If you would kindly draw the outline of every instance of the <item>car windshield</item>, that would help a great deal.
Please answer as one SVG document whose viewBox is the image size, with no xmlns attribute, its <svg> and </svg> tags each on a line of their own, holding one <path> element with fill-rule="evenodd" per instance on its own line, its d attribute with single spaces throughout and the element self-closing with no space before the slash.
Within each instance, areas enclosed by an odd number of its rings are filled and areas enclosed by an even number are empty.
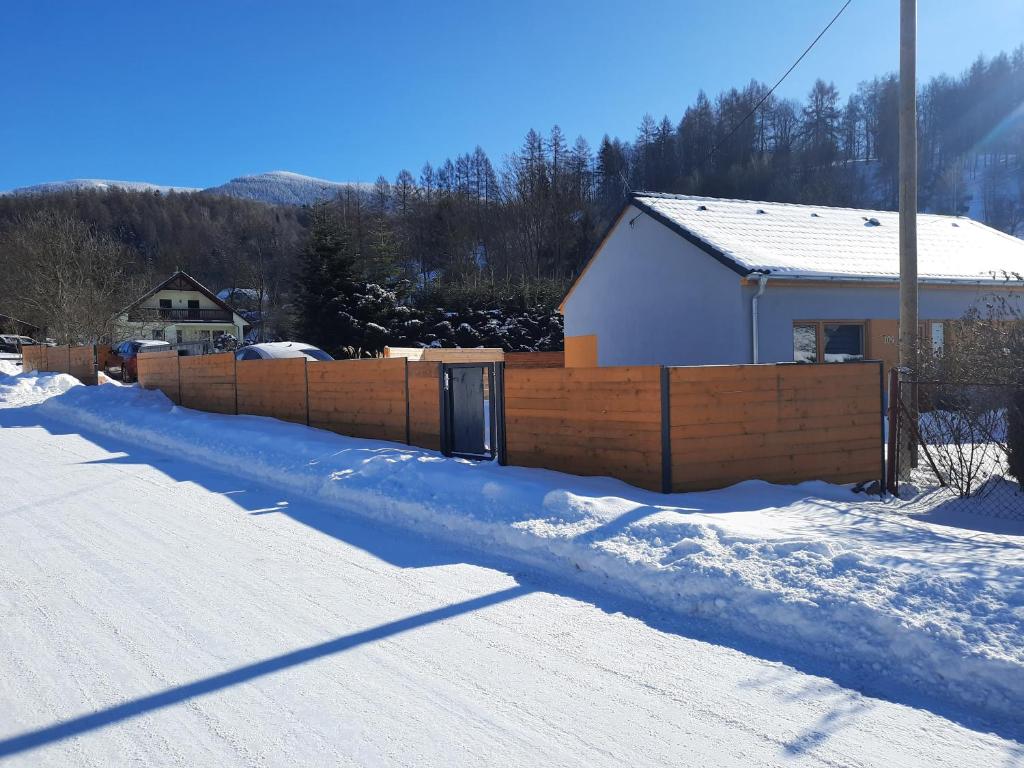
<svg viewBox="0 0 1024 768">
<path fill-rule="evenodd" d="M 332 361 L 335 359 L 327 353 L 317 348 L 304 348 L 306 349 L 299 350 L 304 354 L 318 361 Z"/>
</svg>

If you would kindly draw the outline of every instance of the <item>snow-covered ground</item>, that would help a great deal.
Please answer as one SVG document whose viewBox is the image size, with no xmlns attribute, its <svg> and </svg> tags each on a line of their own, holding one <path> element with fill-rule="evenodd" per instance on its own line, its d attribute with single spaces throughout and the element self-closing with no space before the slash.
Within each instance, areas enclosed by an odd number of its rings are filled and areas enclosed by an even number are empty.
<svg viewBox="0 0 1024 768">
<path fill-rule="evenodd" d="M 636 764 L 1024 765 L 1019 713 L 1024 559 L 1020 538 L 928 523 L 929 508 L 870 502 L 824 483 L 789 489 L 753 482 L 715 493 L 660 496 L 611 481 L 463 462 L 392 444 L 356 440 L 253 417 L 223 417 L 174 408 L 160 395 L 130 387 L 79 387 L 66 375 L 0 377 L 0 438 L 9 491 L 0 505 L 0 615 L 0 683 L 0 752 L 30 764 L 146 763 Z"/>
</svg>

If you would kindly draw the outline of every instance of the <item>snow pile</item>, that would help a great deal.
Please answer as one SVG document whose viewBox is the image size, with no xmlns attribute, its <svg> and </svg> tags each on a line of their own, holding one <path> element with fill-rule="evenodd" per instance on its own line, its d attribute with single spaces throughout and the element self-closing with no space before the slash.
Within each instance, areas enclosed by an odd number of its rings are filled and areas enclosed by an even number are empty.
<svg viewBox="0 0 1024 768">
<path fill-rule="evenodd" d="M 82 386 L 78 380 L 70 375 L 58 373 L 22 373 L 21 368 L 7 361 L 0 361 L 0 407 L 15 407 L 36 403 L 44 399 L 65 393 L 72 388 Z"/>
<path fill-rule="evenodd" d="M 162 394 L 133 387 L 76 387 L 39 405 L 39 414 L 269 483 L 352 512 L 440 536 L 680 614 L 696 616 L 728 631 L 824 660 L 869 690 L 912 689 L 989 716 L 1017 718 L 1024 707 L 1024 539 L 935 525 L 902 512 L 900 504 L 868 500 L 825 482 L 786 487 L 751 481 L 721 491 L 666 496 L 642 491 L 609 479 L 576 477 L 547 471 L 471 463 L 396 444 L 355 439 L 262 418 L 199 413 L 173 406 Z"/>
</svg>

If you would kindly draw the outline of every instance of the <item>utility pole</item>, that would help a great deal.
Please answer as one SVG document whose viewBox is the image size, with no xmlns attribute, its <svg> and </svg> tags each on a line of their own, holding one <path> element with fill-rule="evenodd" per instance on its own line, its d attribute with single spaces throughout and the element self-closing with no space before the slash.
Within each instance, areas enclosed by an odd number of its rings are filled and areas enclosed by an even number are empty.
<svg viewBox="0 0 1024 768">
<path fill-rule="evenodd" d="M 917 0 L 900 0 L 899 143 L 899 230 L 900 276 L 899 357 L 903 397 L 910 418 L 916 421 L 918 413 L 916 391 L 913 381 L 917 373 L 918 337 L 917 185 L 916 55 Z M 907 470 L 916 464 L 916 442 L 900 441 L 906 445 L 906 454 L 901 457 L 901 466 Z"/>
</svg>

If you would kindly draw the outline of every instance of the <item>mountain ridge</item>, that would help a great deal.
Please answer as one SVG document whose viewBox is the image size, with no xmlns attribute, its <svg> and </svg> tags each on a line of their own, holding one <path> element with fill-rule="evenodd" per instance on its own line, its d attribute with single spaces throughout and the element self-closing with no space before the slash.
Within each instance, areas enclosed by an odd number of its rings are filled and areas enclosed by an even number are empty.
<svg viewBox="0 0 1024 768">
<path fill-rule="evenodd" d="M 84 178 L 45 182 L 4 191 L 0 195 L 43 195 L 69 191 L 104 191 L 115 188 L 135 192 L 200 192 L 281 205 L 310 205 L 320 201 L 333 199 L 347 189 L 365 190 L 370 186 L 364 183 L 333 181 L 287 171 L 272 171 L 263 173 L 239 176 L 219 185 L 204 188 L 154 184 L 150 182 Z"/>
</svg>

